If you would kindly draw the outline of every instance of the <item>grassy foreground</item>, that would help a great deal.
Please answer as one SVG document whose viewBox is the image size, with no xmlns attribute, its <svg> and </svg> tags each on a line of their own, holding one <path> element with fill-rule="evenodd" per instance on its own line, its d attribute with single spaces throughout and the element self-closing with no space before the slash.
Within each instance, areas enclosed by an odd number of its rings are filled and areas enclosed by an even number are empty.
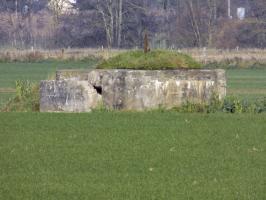
<svg viewBox="0 0 266 200">
<path fill-rule="evenodd" d="M 101 200 L 106 199 L 124 200 L 161 199 L 254 199 L 266 199 L 266 154 L 266 115 L 237 115 L 221 114 L 209 115 L 150 112 L 146 113 L 95 113 L 88 114 L 0 113 L 0 199 L 62 199 L 66 200 L 85 199 Z"/>
</svg>

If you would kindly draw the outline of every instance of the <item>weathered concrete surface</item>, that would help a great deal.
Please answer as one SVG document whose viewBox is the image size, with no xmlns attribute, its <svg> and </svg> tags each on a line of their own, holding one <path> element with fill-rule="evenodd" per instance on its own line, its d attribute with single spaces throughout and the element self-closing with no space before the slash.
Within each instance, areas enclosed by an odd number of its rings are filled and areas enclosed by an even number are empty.
<svg viewBox="0 0 266 200">
<path fill-rule="evenodd" d="M 56 80 L 64 80 L 68 79 L 75 80 L 88 80 L 88 73 L 92 70 L 85 70 L 87 69 L 79 70 L 74 70 L 68 69 L 70 70 L 58 70 L 56 73 Z"/>
<path fill-rule="evenodd" d="M 208 103 L 208 102 L 213 94 L 218 94 L 220 99 L 224 98 L 226 94 L 226 85 L 225 70 L 161 70 L 163 71 L 156 70 L 152 71 L 136 70 L 93 70 L 88 73 L 88 82 L 95 87 L 101 88 L 104 105 L 109 109 L 130 110 L 139 110 L 154 109 L 159 107 L 170 108 L 178 106 L 187 101 L 198 103 Z"/>
<path fill-rule="evenodd" d="M 176 107 L 187 101 L 197 103 L 208 103 L 213 94 L 218 94 L 220 99 L 224 98 L 226 94 L 226 83 L 225 70 L 156 70 L 152 71 L 136 70 L 61 70 L 57 72 L 56 81 L 45 81 L 41 82 L 40 94 L 41 98 L 40 105 L 42 112 L 52 112 L 56 111 L 69 112 L 87 112 L 101 103 L 108 109 L 129 110 L 135 110 L 139 111 L 143 110 L 154 109 L 161 107 L 166 108 L 171 108 Z"/>
<path fill-rule="evenodd" d="M 102 100 L 102 96 L 98 94 L 94 88 L 90 85 L 89 85 L 87 81 L 67 80 L 61 80 L 57 81 L 42 81 L 40 85 L 40 111 L 43 112 L 89 112 L 92 108 L 96 108 Z"/>
</svg>

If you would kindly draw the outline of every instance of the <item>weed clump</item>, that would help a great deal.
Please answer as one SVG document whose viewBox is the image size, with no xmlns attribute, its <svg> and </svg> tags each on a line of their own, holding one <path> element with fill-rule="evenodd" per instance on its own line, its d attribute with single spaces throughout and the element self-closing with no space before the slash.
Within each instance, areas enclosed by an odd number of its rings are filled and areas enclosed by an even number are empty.
<svg viewBox="0 0 266 200">
<path fill-rule="evenodd" d="M 177 108 L 174 108 L 174 110 L 183 113 L 214 113 L 221 112 L 234 114 L 251 113 L 262 113 L 266 112 L 266 97 L 255 100 L 257 101 L 252 102 L 246 101 L 248 100 L 242 99 L 242 100 L 237 97 L 233 96 L 229 96 L 222 100 L 219 100 L 218 96 L 217 95 L 213 95 L 208 104 L 195 103 L 188 101 L 187 101 Z"/>
<path fill-rule="evenodd" d="M 259 113 L 266 112 L 266 97 L 257 99 L 256 101 L 252 103 L 247 101 L 248 100 L 240 100 L 239 98 L 232 96 L 230 96 L 226 98 L 223 103 L 223 111 L 227 113 Z"/>
<path fill-rule="evenodd" d="M 183 68 L 184 69 L 197 69 L 202 67 L 202 65 L 194 60 L 193 58 L 186 54 L 178 53 L 174 51 L 160 50 L 153 50 L 145 53 L 142 51 L 131 51 L 123 53 L 102 62 L 96 67 L 99 69 L 124 69 L 147 70 L 166 70 Z"/>
<path fill-rule="evenodd" d="M 4 112 L 13 112 L 11 111 L 20 112 L 38 112 L 39 110 L 39 85 L 26 80 L 18 80 L 20 81 L 16 81 L 16 96 L 8 102 L 6 106 L 3 109 Z"/>
</svg>

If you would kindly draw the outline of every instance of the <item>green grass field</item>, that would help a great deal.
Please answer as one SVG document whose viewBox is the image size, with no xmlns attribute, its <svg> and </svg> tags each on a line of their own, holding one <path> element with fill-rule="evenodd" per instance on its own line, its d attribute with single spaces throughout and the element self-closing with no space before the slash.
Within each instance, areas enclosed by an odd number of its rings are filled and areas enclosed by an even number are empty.
<svg viewBox="0 0 266 200">
<path fill-rule="evenodd" d="M 266 97 L 266 69 L 234 69 L 230 70 L 227 70 L 228 88 L 228 95 L 232 95 L 241 97 L 242 98 L 249 99 L 253 100 L 257 98 Z"/>
<path fill-rule="evenodd" d="M 110 112 L 102 113 L 87 114 L 8 113 L 0 113 L 0 199 L 56 199 L 64 199 L 123 200 L 164 199 L 168 200 L 187 199 L 217 200 L 222 199 L 261 200 L 266 199 L 266 155 L 266 115 L 208 114 L 181 114 L 173 112 L 121 113 Z"/>
</svg>

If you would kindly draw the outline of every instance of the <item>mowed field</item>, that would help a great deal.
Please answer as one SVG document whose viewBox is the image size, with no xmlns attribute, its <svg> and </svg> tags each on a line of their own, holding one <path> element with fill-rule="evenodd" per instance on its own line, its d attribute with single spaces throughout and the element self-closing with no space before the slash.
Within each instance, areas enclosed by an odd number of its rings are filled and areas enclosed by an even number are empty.
<svg viewBox="0 0 266 200">
<path fill-rule="evenodd" d="M 266 68 L 262 69 L 233 69 L 227 70 L 227 91 L 228 95 L 231 95 L 239 97 L 243 99 L 251 100 L 251 101 L 256 99 L 259 98 L 266 97 Z"/>
<path fill-rule="evenodd" d="M 170 112 L 129 113 L 101 112 L 82 114 L 17 113 L 0 113 L 0 199 L 58 199 L 71 200 L 75 199 L 124 200 L 163 199 L 171 200 L 182 199 L 200 199 L 204 200 L 222 199 L 261 200 L 266 199 L 266 114 L 251 115 L 247 114 L 183 114 Z"/>
<path fill-rule="evenodd" d="M 0 113 L 0 199 L 61 199 L 126 200 L 161 199 L 171 200 L 182 199 L 189 200 L 204 199 L 241 199 L 245 200 L 266 199 L 266 114 L 227 114 L 223 113 L 209 114 L 188 114 L 173 112 L 158 111 L 141 113 L 96 111 L 92 113 L 75 114 L 43 113 Z M 30 64 L 24 63 L 0 64 L 0 100 L 3 104 L 14 95 L 15 80 L 31 80 L 37 82 L 50 76 L 58 69 L 65 68 L 85 68 L 94 66 L 96 62 L 75 62 L 71 63 L 57 62 L 47 62 Z M 266 69 L 236 69 L 227 71 L 228 85 L 228 94 L 252 100 L 266 96 Z"/>
</svg>

